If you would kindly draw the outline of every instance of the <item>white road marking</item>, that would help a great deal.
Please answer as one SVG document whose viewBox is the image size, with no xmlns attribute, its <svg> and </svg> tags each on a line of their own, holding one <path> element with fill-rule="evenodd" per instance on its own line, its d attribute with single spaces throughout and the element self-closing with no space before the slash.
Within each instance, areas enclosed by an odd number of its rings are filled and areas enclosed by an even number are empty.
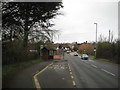
<svg viewBox="0 0 120 90">
<path fill-rule="evenodd" d="M 74 88 L 76 85 L 75 81 L 72 81 Z"/>
<path fill-rule="evenodd" d="M 64 69 L 64 67 L 61 67 L 61 69 Z"/>
<path fill-rule="evenodd" d="M 33 77 L 35 86 L 37 89 L 38 90 L 40 90 L 41 87 L 39 82 L 37 78 L 38 75 L 44 71 L 50 66 L 54 63 L 52 63 L 47 66 L 42 70 L 36 73 Z"/>
<path fill-rule="evenodd" d="M 94 61 L 89 59 L 89 61 L 94 62 Z"/>
<path fill-rule="evenodd" d="M 92 64 L 90 65 L 96 68 L 98 68 L 98 67 Z"/>
<path fill-rule="evenodd" d="M 54 67 L 55 70 L 57 67 Z"/>
<path fill-rule="evenodd" d="M 69 73 L 72 75 L 72 72 Z"/>
<path fill-rule="evenodd" d="M 115 76 L 116 75 L 104 69 L 100 69 L 103 71 L 107 73 L 113 75 L 111 76 Z"/>
<path fill-rule="evenodd" d="M 72 77 L 72 72 L 70 68 L 70 65 L 68 64 L 69 71 L 71 75 L 71 79 L 74 79 L 73 75 Z M 76 84 L 74 80 L 72 82 L 74 87 L 76 87 Z"/>
<path fill-rule="evenodd" d="M 61 78 L 64 80 L 65 80 L 65 78 Z"/>
<path fill-rule="evenodd" d="M 75 77 L 71 76 L 72 79 Z"/>
<path fill-rule="evenodd" d="M 35 83 L 35 87 L 38 88 L 36 89 L 41 88 L 38 80 L 35 76 L 34 78 Z"/>
<path fill-rule="evenodd" d="M 70 65 L 68 63 L 69 71 L 70 72 L 71 72 Z"/>
</svg>

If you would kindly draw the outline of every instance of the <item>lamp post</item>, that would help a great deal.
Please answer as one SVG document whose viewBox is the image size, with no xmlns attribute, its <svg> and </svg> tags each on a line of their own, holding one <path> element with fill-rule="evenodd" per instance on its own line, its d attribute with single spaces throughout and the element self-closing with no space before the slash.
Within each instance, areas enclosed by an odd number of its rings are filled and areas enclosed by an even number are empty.
<svg viewBox="0 0 120 90">
<path fill-rule="evenodd" d="M 96 38 L 95 49 L 96 47 L 95 53 L 95 57 L 96 59 L 96 55 L 97 45 L 97 23 L 93 23 L 96 25 Z"/>
</svg>

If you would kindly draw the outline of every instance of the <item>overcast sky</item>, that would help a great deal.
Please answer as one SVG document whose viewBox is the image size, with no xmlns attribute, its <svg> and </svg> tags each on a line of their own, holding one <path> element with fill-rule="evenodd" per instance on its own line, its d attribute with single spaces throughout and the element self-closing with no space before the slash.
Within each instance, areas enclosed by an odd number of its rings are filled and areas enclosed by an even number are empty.
<svg viewBox="0 0 120 90">
<path fill-rule="evenodd" d="M 95 37 L 96 27 L 94 23 L 98 23 L 98 38 L 100 34 L 105 35 L 103 36 L 108 37 L 109 33 L 109 29 L 113 32 L 114 38 L 118 38 L 118 1 L 120 0 L 63 0 L 63 4 L 64 8 L 63 8 L 59 11 L 61 12 L 65 15 L 60 16 L 56 16 L 58 17 L 54 20 L 53 21 L 56 25 L 52 28 L 60 30 L 60 35 L 58 40 L 58 38 L 54 38 L 54 42 L 77 42 L 81 43 L 87 41 L 95 41 Z"/>
</svg>

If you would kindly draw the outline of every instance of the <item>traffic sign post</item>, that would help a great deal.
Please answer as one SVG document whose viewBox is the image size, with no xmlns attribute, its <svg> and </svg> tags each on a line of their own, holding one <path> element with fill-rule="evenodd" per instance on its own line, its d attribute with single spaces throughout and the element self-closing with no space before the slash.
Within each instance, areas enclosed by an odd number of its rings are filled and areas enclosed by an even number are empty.
<svg viewBox="0 0 120 90">
<path fill-rule="evenodd" d="M 94 52 L 96 52 L 96 49 L 94 49 Z"/>
<path fill-rule="evenodd" d="M 95 47 L 93 51 L 95 52 L 95 59 L 96 57 L 96 49 Z"/>
<path fill-rule="evenodd" d="M 62 49 L 62 46 L 60 44 L 58 48 L 61 49 Z"/>
</svg>

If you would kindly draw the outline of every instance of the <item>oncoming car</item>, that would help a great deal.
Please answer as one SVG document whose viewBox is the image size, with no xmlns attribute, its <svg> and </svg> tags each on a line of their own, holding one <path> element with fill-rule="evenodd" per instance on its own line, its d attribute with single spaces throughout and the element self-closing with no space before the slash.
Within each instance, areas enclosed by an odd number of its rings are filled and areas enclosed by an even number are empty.
<svg viewBox="0 0 120 90">
<path fill-rule="evenodd" d="M 74 56 L 78 56 L 79 55 L 75 52 L 74 51 Z"/>
<path fill-rule="evenodd" d="M 68 55 L 71 51 L 66 51 Z"/>
<path fill-rule="evenodd" d="M 81 57 L 81 59 L 86 60 L 88 60 L 88 55 L 86 54 L 82 54 Z"/>
</svg>

